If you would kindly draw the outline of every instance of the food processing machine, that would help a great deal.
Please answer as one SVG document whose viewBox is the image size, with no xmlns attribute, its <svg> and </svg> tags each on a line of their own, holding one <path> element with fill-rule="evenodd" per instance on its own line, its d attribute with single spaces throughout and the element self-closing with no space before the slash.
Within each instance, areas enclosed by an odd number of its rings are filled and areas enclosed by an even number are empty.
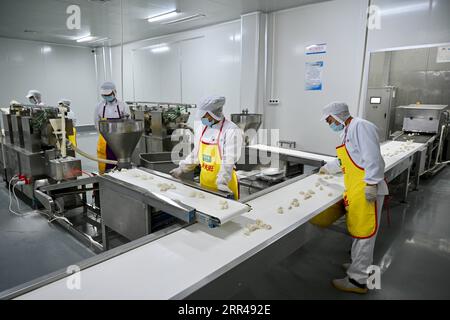
<svg viewBox="0 0 450 320">
<path fill-rule="evenodd" d="M 73 232 L 73 226 L 80 217 L 75 215 L 57 200 L 61 195 L 82 194 L 84 200 L 79 207 L 83 209 L 82 217 L 91 227 L 89 231 L 78 232 L 79 238 L 96 251 L 106 250 L 149 235 L 157 238 L 196 222 L 204 223 L 211 228 L 219 227 L 235 215 L 244 213 L 250 210 L 249 206 L 230 199 L 223 199 L 230 195 L 225 193 L 203 190 L 199 185 L 189 181 L 181 182 L 166 174 L 134 165 L 131 156 L 145 130 L 144 120 L 121 119 L 123 120 L 99 120 L 99 131 L 117 157 L 116 169 L 106 174 L 64 182 L 58 184 L 39 187 L 36 191 L 36 196 L 46 209 L 50 216 L 60 218 L 57 222 Z M 77 152 L 92 159 L 89 155 L 74 147 Z M 92 193 L 92 203 L 87 203 L 88 193 Z M 227 206 L 222 211 L 218 205 Z"/>
<path fill-rule="evenodd" d="M 257 133 L 262 123 L 262 114 L 253 114 L 249 113 L 248 109 L 245 109 L 242 113 L 238 114 L 231 114 L 231 121 L 237 125 L 244 133 L 244 141 L 245 147 L 255 142 L 254 139 L 257 138 Z"/>
<path fill-rule="evenodd" d="M 66 145 L 67 137 L 73 134 L 73 127 L 72 120 L 66 118 L 65 111 L 56 107 L 13 104 L 8 108 L 2 110 L 2 119 L 4 136 L 2 143 L 3 165 L 3 178 L 9 183 L 13 180 L 22 181 L 21 185 L 17 187 L 27 199 L 32 202 L 35 198 L 34 192 L 36 185 L 44 180 L 48 185 L 74 179 L 82 175 L 81 161 L 75 158 L 74 150 Z"/>
<path fill-rule="evenodd" d="M 391 139 L 395 141 L 409 141 L 426 144 L 428 146 L 422 152 L 418 165 L 418 169 L 419 175 L 430 174 L 435 174 L 447 165 L 441 161 L 448 160 L 443 156 L 449 147 L 449 131 L 450 115 L 447 105 L 429 105 L 415 104 L 406 106 L 400 106 L 396 108 L 396 122 L 397 126 L 401 126 L 402 130 L 396 132 L 391 135 Z"/>
<path fill-rule="evenodd" d="M 174 146 L 179 143 L 179 140 L 172 141 L 173 133 L 179 129 L 187 129 L 193 132 L 193 129 L 187 124 L 190 116 L 190 110 L 196 108 L 196 104 L 169 103 L 153 102 L 126 102 L 129 106 L 132 119 L 144 121 L 145 127 L 144 133 L 134 153 L 133 158 L 139 164 L 139 154 L 150 154 L 166 152 L 171 152 Z"/>
</svg>

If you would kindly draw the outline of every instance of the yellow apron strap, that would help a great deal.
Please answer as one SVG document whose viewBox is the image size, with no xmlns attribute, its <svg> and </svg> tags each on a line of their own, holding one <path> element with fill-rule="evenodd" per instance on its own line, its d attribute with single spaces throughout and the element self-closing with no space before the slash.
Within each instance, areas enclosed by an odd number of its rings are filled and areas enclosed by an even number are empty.
<svg viewBox="0 0 450 320">
<path fill-rule="evenodd" d="M 205 128 L 201 136 L 200 140 L 199 153 L 198 155 L 201 168 L 200 179 L 200 184 L 204 187 L 216 191 L 218 190 L 217 183 L 217 178 L 219 171 L 220 173 L 222 158 L 220 148 L 219 146 L 221 133 L 223 128 L 224 122 L 223 122 L 218 136 L 217 143 L 213 144 L 206 143 L 202 141 L 203 136 L 207 128 Z M 231 180 L 228 185 L 228 186 L 233 193 L 235 200 L 239 200 L 240 195 L 239 192 L 239 185 L 237 175 L 234 169 L 233 171 Z"/>
<path fill-rule="evenodd" d="M 344 182 L 346 190 L 344 194 L 344 201 L 347 211 L 347 224 L 348 230 L 352 237 L 360 239 L 370 238 L 376 234 L 378 228 L 377 209 L 376 202 L 367 202 L 365 195 L 365 190 L 366 184 L 364 180 L 365 176 L 365 170 L 357 165 L 350 156 L 345 144 L 337 148 L 337 155 L 341 164 L 342 171 L 344 174 Z"/>
<path fill-rule="evenodd" d="M 77 146 L 77 138 L 76 140 L 77 133 L 76 128 L 73 128 L 73 135 L 69 135 L 68 138 L 71 143 L 76 146 Z"/>
<path fill-rule="evenodd" d="M 107 159 L 107 144 L 105 139 L 104 139 L 102 135 L 99 135 L 99 137 L 97 147 L 97 157 L 100 159 Z M 100 174 L 104 174 L 106 170 L 106 164 L 104 163 L 98 163 L 98 169 Z"/>
</svg>

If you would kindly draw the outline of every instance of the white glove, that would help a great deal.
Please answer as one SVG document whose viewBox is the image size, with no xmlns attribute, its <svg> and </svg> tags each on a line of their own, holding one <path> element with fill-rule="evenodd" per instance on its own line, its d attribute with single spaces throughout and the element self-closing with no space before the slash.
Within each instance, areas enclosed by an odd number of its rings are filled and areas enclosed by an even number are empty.
<svg viewBox="0 0 450 320">
<path fill-rule="evenodd" d="M 231 193 L 231 194 L 233 193 L 229 187 L 227 185 L 223 184 L 219 184 L 218 186 L 218 190 L 226 193 Z"/>
<path fill-rule="evenodd" d="M 329 174 L 329 172 L 326 168 L 325 166 L 322 166 L 319 171 L 319 174 L 325 175 Z"/>
<path fill-rule="evenodd" d="M 377 198 L 377 192 L 378 190 L 377 185 L 367 185 L 365 188 L 365 196 L 367 201 L 370 202 L 375 202 Z"/>
<path fill-rule="evenodd" d="M 182 168 L 178 167 L 178 168 L 173 169 L 170 173 L 173 177 L 177 179 L 181 179 L 182 176 L 184 172 Z"/>
</svg>

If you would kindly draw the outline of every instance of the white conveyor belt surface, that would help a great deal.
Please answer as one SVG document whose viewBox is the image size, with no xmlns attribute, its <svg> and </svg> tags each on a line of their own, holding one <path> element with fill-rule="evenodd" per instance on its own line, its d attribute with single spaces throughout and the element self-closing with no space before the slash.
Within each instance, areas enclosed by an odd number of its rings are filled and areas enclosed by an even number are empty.
<svg viewBox="0 0 450 320">
<path fill-rule="evenodd" d="M 107 175 L 119 180 L 144 189 L 152 192 L 159 196 L 162 200 L 166 199 L 177 200 L 184 204 L 189 206 L 205 214 L 219 219 L 222 225 L 235 217 L 251 210 L 251 208 L 247 205 L 236 201 L 225 199 L 222 197 L 187 186 L 179 182 L 173 181 L 139 169 L 117 171 Z M 226 203 L 228 208 L 222 210 L 222 206 Z"/>
<path fill-rule="evenodd" d="M 334 158 L 330 156 L 323 155 L 312 153 L 301 151 L 290 149 L 276 147 L 257 144 L 259 145 L 252 145 L 248 147 L 259 151 L 261 151 L 278 153 L 280 154 L 303 158 L 312 160 L 325 161 L 325 162 L 332 161 Z"/>
<path fill-rule="evenodd" d="M 67 285 L 67 278 L 56 281 L 19 297 L 18 299 L 172 299 L 183 298 L 224 273 L 276 240 L 286 235 L 341 199 L 343 190 L 343 179 L 341 175 L 328 179 L 318 175 L 313 175 L 248 202 L 253 210 L 234 219 L 219 229 L 209 229 L 205 226 L 196 224 L 89 268 L 81 271 L 81 290 L 68 290 Z M 391 155 L 385 158 L 387 170 L 422 148 L 422 144 L 409 144 L 405 150 L 406 143 L 398 142 L 390 142 L 382 145 L 382 153 Z M 254 223 L 257 218 L 272 226 L 272 230 L 257 230 L 249 236 L 244 235 L 244 228 L 250 223 Z M 312 198 L 305 200 L 300 192 L 314 191 Z M 294 198 L 299 200 L 300 205 L 289 210 L 289 206 Z M 277 213 L 279 207 L 283 207 L 284 214 Z M 320 181 L 323 190 L 315 185 Z"/>
</svg>

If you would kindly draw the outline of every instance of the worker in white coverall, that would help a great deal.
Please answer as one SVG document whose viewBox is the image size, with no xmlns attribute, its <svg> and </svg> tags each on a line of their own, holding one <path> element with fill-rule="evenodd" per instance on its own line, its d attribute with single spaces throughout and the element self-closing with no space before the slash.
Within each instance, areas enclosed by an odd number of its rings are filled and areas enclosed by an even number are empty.
<svg viewBox="0 0 450 320">
<path fill-rule="evenodd" d="M 42 95 L 40 91 L 36 90 L 30 90 L 26 96 L 30 103 L 34 105 L 41 106 L 45 105 L 42 101 Z"/>
<path fill-rule="evenodd" d="M 347 104 L 342 102 L 335 102 L 326 106 L 323 110 L 322 121 L 325 120 L 333 131 L 342 133 L 342 145 L 337 148 L 337 160 L 327 163 L 320 171 L 325 174 L 343 172 L 345 186 L 344 201 L 347 211 L 346 217 L 348 230 L 353 239 L 351 251 L 351 263 L 343 264 L 347 271 L 347 278 L 332 280 L 333 287 L 343 291 L 358 293 L 367 293 L 368 268 L 372 265 L 375 242 L 379 227 L 384 199 L 388 192 L 388 188 L 384 178 L 385 164 L 381 154 L 377 126 L 363 119 L 351 117 Z"/>
<path fill-rule="evenodd" d="M 65 99 L 61 99 L 58 103 L 58 106 L 66 108 L 67 112 L 66 113 L 68 119 L 72 120 L 73 130 L 73 134 L 68 136 L 69 141 L 74 145 L 77 146 L 77 139 L 76 141 L 77 133 L 76 127 L 77 123 L 77 119 L 75 113 L 72 108 L 71 105 L 71 100 L 67 99 L 63 98 Z"/>
<path fill-rule="evenodd" d="M 186 159 L 180 162 L 179 167 L 170 172 L 173 176 L 179 179 L 185 173 L 192 172 L 198 165 L 201 168 L 200 181 L 201 186 L 214 191 L 218 190 L 232 194 L 237 201 L 239 198 L 239 187 L 238 180 L 235 169 L 235 165 L 239 160 L 243 143 L 243 132 L 238 126 L 224 118 L 223 109 L 226 99 L 223 97 L 211 97 L 204 100 L 199 106 L 196 119 L 194 143 L 194 150 L 188 155 Z"/>
<path fill-rule="evenodd" d="M 129 107 L 122 101 L 117 98 L 117 90 L 115 84 L 111 82 L 104 82 L 100 89 L 100 93 L 103 100 L 97 105 L 94 116 L 94 123 L 97 129 L 99 128 L 99 120 L 111 120 L 127 118 L 130 114 Z M 108 145 L 106 141 L 100 133 L 97 145 L 97 155 L 99 159 L 117 160 L 117 157 Z M 102 174 L 114 168 L 116 166 L 109 164 L 99 163 L 98 167 L 101 174 Z"/>
</svg>

